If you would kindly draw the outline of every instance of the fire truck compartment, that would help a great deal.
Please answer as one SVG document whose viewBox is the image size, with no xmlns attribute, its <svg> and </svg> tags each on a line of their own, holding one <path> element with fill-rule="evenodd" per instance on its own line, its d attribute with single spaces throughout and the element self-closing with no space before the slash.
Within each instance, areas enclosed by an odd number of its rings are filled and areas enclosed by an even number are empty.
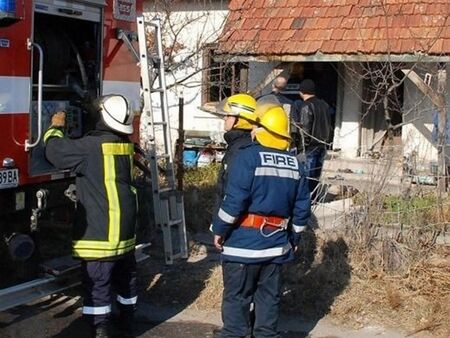
<svg viewBox="0 0 450 338">
<path fill-rule="evenodd" d="M 42 48 L 43 55 L 42 86 L 42 133 L 49 126 L 52 115 L 59 110 L 65 110 L 67 114 L 67 136 L 72 137 L 79 137 L 93 126 L 87 107 L 90 101 L 98 96 L 101 90 L 102 52 L 102 31 L 101 27 L 103 10 L 101 1 L 54 1 L 47 0 L 35 2 L 33 41 Z M 33 139 L 38 139 L 38 100 L 39 86 L 38 79 L 40 56 L 36 50 L 33 56 L 33 83 L 30 128 Z M 57 171 L 45 159 L 42 139 L 40 144 L 32 149 L 30 153 L 30 174 L 33 176 L 51 173 Z"/>
</svg>

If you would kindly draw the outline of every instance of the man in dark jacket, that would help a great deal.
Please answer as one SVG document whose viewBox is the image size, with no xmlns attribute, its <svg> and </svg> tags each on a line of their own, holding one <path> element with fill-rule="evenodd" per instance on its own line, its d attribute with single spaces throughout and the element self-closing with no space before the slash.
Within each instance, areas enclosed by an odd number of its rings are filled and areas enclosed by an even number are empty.
<svg viewBox="0 0 450 338">
<path fill-rule="evenodd" d="M 257 102 L 261 104 L 264 103 L 269 103 L 278 102 L 278 104 L 282 106 L 288 115 L 292 112 L 292 106 L 294 102 L 289 98 L 282 92 L 286 90 L 288 79 L 281 75 L 276 77 L 272 83 L 272 89 L 271 93 L 263 95 L 257 98 Z"/>
<path fill-rule="evenodd" d="M 327 103 L 315 96 L 315 84 L 311 79 L 306 79 L 301 82 L 299 87 L 300 95 L 303 100 L 299 116 L 300 120 L 299 125 L 301 133 L 301 137 L 297 145 L 299 154 L 304 152 L 306 157 L 305 170 L 306 168 L 306 174 L 309 179 L 309 185 L 311 193 L 314 193 L 319 181 L 326 152 L 327 142 L 328 144 L 332 126 L 331 123 L 330 109 Z"/>
<path fill-rule="evenodd" d="M 249 332 L 248 317 L 251 303 L 254 302 L 255 316 L 253 334 L 255 338 L 280 338 L 277 327 L 281 294 L 281 265 L 292 260 L 302 232 L 305 228 L 310 214 L 310 199 L 303 168 L 297 159 L 286 151 L 290 143 L 288 117 L 281 106 L 272 106 L 260 117 L 260 127 L 254 130 L 256 141 L 240 149 L 229 169 L 229 178 L 224 197 L 219 210 L 213 219 L 214 245 L 221 251 L 224 287 L 222 309 L 223 328 L 220 338 L 242 338 Z"/>
<path fill-rule="evenodd" d="M 76 210 L 73 229 L 73 257 L 82 260 L 82 283 L 85 293 L 83 304 L 83 316 L 93 328 L 93 336 L 98 337 L 111 337 L 110 323 L 111 305 L 111 290 L 113 286 L 117 294 L 117 302 L 121 317 L 119 322 L 123 330 L 121 337 L 131 336 L 131 323 L 137 299 L 136 288 L 136 263 L 134 253 L 135 248 L 136 192 L 132 184 L 133 159 L 134 147 L 126 136 L 133 133 L 133 114 L 126 99 L 118 94 L 99 98 L 94 105 L 100 117 L 95 130 L 80 139 L 71 139 L 64 137 L 65 112 L 58 112 L 52 118 L 52 123 L 44 136 L 46 158 L 57 168 L 70 170 L 76 174 L 77 197 Z"/>
</svg>

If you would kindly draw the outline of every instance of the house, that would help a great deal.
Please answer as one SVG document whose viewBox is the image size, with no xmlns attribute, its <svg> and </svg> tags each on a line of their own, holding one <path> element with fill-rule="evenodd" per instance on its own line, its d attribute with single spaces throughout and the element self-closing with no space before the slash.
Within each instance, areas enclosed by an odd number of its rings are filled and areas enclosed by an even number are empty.
<svg viewBox="0 0 450 338">
<path fill-rule="evenodd" d="M 248 67 L 248 87 L 252 89 L 267 83 L 282 70 L 289 72 L 291 87 L 304 78 L 310 78 L 316 81 L 319 96 L 335 107 L 336 117 L 333 147 L 345 158 L 364 157 L 394 145 L 396 154 L 427 161 L 435 161 L 437 157 L 436 148 L 431 139 L 432 118 L 435 107 L 430 99 L 411 79 L 413 74 L 429 90 L 444 96 L 448 103 L 450 96 L 448 76 L 450 56 L 450 2 L 445 0 L 230 0 L 229 13 L 219 45 L 219 52 L 233 62 L 246 63 Z M 269 90 L 267 85 L 263 91 Z"/>
</svg>

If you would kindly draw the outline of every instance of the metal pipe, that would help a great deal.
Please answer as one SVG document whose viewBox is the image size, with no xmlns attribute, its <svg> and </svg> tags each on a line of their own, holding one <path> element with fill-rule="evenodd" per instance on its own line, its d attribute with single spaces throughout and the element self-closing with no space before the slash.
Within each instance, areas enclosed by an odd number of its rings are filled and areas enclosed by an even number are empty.
<svg viewBox="0 0 450 338">
<path fill-rule="evenodd" d="M 30 143 L 31 139 L 25 141 L 25 151 L 29 151 L 29 149 L 36 147 L 39 143 L 41 139 L 42 135 L 42 103 L 43 81 L 43 61 L 44 55 L 42 47 L 38 44 L 34 42 L 31 42 L 29 38 L 27 41 L 27 49 L 32 50 L 35 46 L 38 50 L 39 54 L 39 60 L 38 83 L 38 108 L 37 106 L 38 112 L 38 136 L 34 143 Z"/>
</svg>

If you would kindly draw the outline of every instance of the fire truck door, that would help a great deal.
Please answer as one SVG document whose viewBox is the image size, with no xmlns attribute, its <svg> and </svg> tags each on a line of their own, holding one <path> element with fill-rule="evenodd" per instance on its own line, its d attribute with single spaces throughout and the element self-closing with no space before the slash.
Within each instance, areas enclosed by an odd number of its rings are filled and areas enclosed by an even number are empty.
<svg viewBox="0 0 450 338">
<path fill-rule="evenodd" d="M 42 137 L 49 125 L 52 114 L 59 110 L 65 110 L 67 114 L 67 127 L 66 134 L 70 137 L 80 137 L 85 132 L 86 126 L 90 125 L 89 116 L 86 109 L 88 103 L 101 92 L 102 50 L 102 26 L 105 1 L 101 0 L 35 0 L 34 5 L 33 36 L 32 40 L 35 45 L 32 55 L 32 94 L 30 128 L 32 139 L 35 143 L 40 137 L 40 142 L 30 150 L 30 172 L 33 176 L 57 172 L 45 159 Z M 42 82 L 38 81 L 42 72 Z M 39 129 L 39 120 L 41 125 Z"/>
</svg>

